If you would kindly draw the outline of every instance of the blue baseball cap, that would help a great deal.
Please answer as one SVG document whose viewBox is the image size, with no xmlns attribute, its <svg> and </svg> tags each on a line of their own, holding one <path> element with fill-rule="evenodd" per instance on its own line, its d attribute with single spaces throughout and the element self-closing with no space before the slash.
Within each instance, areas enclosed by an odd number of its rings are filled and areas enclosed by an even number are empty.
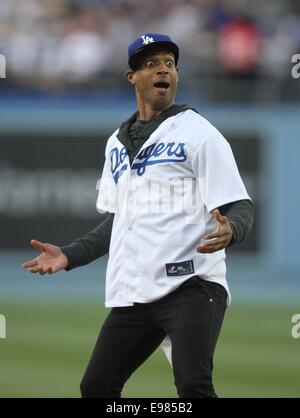
<svg viewBox="0 0 300 418">
<path fill-rule="evenodd" d="M 144 53 L 151 50 L 151 49 L 162 48 L 173 53 L 175 57 L 175 64 L 177 65 L 178 60 L 179 56 L 179 49 L 177 45 L 173 42 L 169 36 L 162 34 L 151 33 L 147 33 L 138 37 L 128 48 L 128 64 L 132 70 L 136 70 L 137 61 L 139 56 Z"/>
</svg>

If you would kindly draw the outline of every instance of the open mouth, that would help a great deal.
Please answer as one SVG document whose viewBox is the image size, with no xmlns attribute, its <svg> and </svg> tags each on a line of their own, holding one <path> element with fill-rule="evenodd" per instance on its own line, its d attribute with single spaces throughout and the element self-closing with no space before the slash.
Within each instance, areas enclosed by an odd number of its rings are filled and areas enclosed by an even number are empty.
<svg viewBox="0 0 300 418">
<path fill-rule="evenodd" d="M 168 82 L 161 81 L 159 82 L 154 83 L 154 87 L 161 89 L 163 89 L 167 90 L 169 87 L 170 86 Z"/>
</svg>

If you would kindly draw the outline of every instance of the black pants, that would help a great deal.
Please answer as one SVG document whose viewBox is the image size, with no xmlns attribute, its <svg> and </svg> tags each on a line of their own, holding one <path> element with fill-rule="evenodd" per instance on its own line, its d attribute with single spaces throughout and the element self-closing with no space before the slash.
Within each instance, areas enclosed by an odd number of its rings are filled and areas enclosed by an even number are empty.
<svg viewBox="0 0 300 418">
<path fill-rule="evenodd" d="M 167 333 L 170 337 L 172 346 L 172 361 L 175 383 L 179 397 L 186 398 L 216 397 L 212 382 L 213 358 L 215 348 L 222 324 L 225 311 L 227 294 L 224 288 L 217 284 L 205 281 L 197 276 L 193 276 L 172 293 L 157 301 L 144 304 L 134 304 L 134 306 L 113 308 L 104 323 L 99 336 L 93 353 L 80 386 L 82 397 L 120 397 L 124 385 L 130 376 L 154 351 L 160 345 Z"/>
</svg>

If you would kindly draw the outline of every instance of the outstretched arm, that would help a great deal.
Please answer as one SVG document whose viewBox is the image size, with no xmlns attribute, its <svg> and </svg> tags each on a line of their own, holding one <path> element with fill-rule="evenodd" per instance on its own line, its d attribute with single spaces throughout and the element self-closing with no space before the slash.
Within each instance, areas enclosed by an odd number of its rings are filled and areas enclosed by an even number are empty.
<svg viewBox="0 0 300 418">
<path fill-rule="evenodd" d="M 113 220 L 114 220 L 114 214 L 105 212 L 103 221 L 93 230 L 66 246 L 60 247 L 62 251 L 68 259 L 68 265 L 66 268 L 67 271 L 87 264 L 107 254 L 109 249 Z"/>
</svg>

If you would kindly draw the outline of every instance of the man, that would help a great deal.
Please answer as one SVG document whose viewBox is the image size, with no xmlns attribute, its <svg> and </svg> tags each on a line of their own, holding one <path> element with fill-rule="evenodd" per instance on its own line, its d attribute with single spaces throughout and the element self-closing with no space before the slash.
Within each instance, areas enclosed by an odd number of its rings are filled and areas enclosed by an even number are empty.
<svg viewBox="0 0 300 418">
<path fill-rule="evenodd" d="M 104 216 L 97 228 L 68 246 L 62 248 L 32 240 L 32 245 L 43 253 L 23 265 L 29 272 L 43 274 L 76 267 L 87 263 L 109 252 L 106 282 L 106 306 L 112 308 L 103 326 L 88 366 L 81 384 L 82 397 L 120 397 L 123 386 L 132 373 L 141 365 L 168 336 L 172 346 L 168 353 L 171 358 L 178 397 L 216 397 L 212 382 L 213 355 L 230 295 L 225 276 L 225 248 L 242 240 L 249 234 L 253 221 L 253 206 L 241 179 L 229 144 L 213 126 L 188 105 L 174 105 L 179 76 L 177 66 L 179 51 L 177 45 L 166 35 L 144 34 L 129 46 L 129 60 L 128 81 L 135 89 L 138 111 L 131 117 L 109 138 L 106 149 L 106 156 L 97 203 L 97 208 Z"/>
</svg>

